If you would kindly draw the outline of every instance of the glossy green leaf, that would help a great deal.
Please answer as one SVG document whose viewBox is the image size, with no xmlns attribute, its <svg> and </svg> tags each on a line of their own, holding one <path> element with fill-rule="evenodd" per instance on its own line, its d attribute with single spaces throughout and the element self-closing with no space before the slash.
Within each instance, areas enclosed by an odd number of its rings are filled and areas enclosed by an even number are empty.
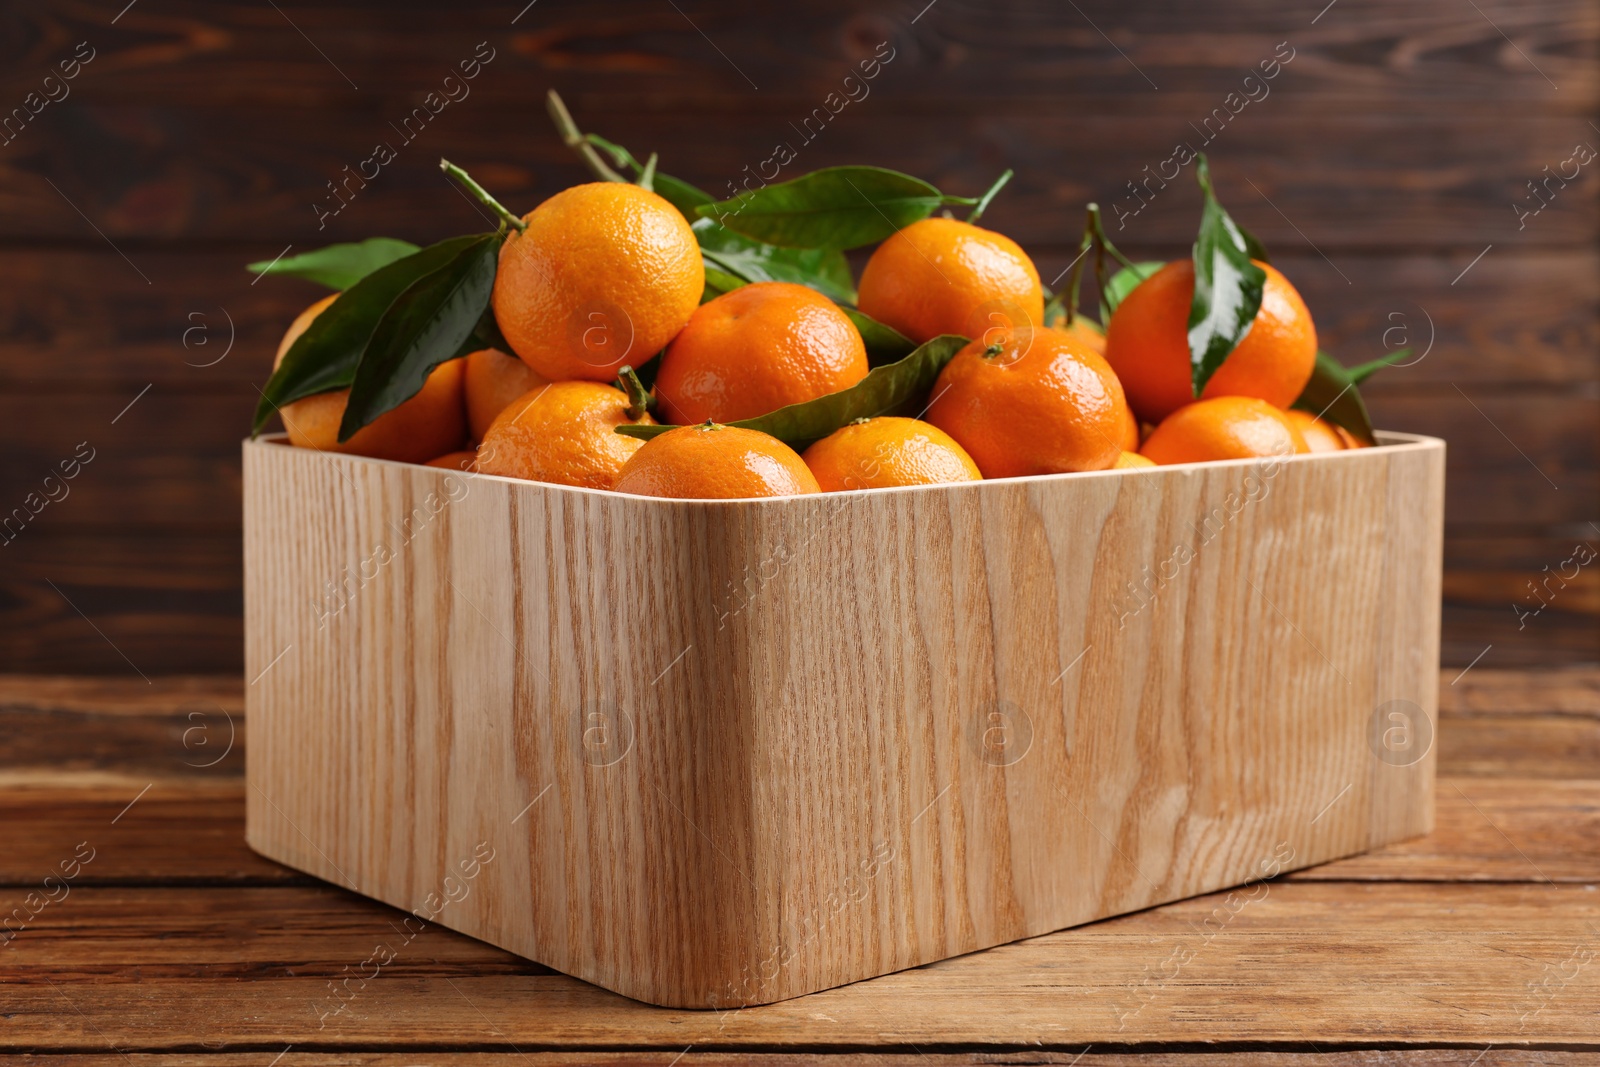
<svg viewBox="0 0 1600 1067">
<path fill-rule="evenodd" d="M 1248 332 L 1261 305 L 1265 272 L 1252 262 L 1244 235 L 1215 198 L 1205 157 L 1202 153 L 1196 161 L 1196 176 L 1205 197 L 1201 221 L 1193 251 L 1195 283 L 1188 325 L 1188 344 L 1191 356 L 1193 396 L 1200 397 L 1207 382 Z"/>
<path fill-rule="evenodd" d="M 667 174 L 658 172 L 654 178 L 654 191 L 675 206 L 691 224 L 700 218 L 697 209 L 702 205 L 714 203 L 715 198 L 688 183 Z"/>
<path fill-rule="evenodd" d="M 1235 223 L 1239 233 L 1244 242 L 1246 253 L 1254 260 L 1264 263 L 1271 262 L 1268 254 L 1261 242 L 1249 230 Z"/>
<path fill-rule="evenodd" d="M 468 336 L 459 347 L 454 356 L 461 357 L 483 349 L 495 349 L 507 355 L 514 355 L 514 351 L 500 330 L 494 316 L 492 307 L 485 307 L 476 324 Z"/>
<path fill-rule="evenodd" d="M 414 282 L 451 261 L 460 251 L 481 238 L 475 235 L 445 240 L 384 266 L 347 288 L 311 324 L 293 344 L 265 386 L 254 415 L 253 430 L 257 434 L 278 408 L 300 398 L 351 386 L 358 365 L 376 326 L 395 299 Z"/>
<path fill-rule="evenodd" d="M 943 335 L 925 343 L 898 362 L 876 368 L 851 388 L 799 404 L 790 405 L 757 418 L 735 422 L 730 425 L 763 431 L 798 449 L 828 435 L 859 418 L 906 414 L 915 416 L 921 414 L 931 388 L 945 366 L 969 341 L 961 336 Z M 646 440 L 670 430 L 672 426 L 621 425 L 616 432 Z"/>
<path fill-rule="evenodd" d="M 856 300 L 853 276 L 844 254 L 837 250 L 782 248 L 738 234 L 699 214 L 698 207 L 714 204 L 714 198 L 688 182 L 658 171 L 653 174 L 653 190 L 671 203 L 689 220 L 699 242 L 708 271 L 716 271 L 719 277 L 708 276 L 702 303 L 745 282 L 782 281 L 808 285 L 837 302 L 852 303 Z M 608 154 L 618 167 L 629 169 L 642 178 L 646 169 L 626 148 L 590 133 L 585 140 Z"/>
<path fill-rule="evenodd" d="M 1126 296 L 1143 281 L 1167 264 L 1160 261 L 1141 261 L 1130 267 L 1125 267 L 1117 271 L 1106 284 L 1101 296 L 1102 323 L 1109 324 L 1111 316 Z"/>
<path fill-rule="evenodd" d="M 257 274 L 283 275 L 303 278 L 339 290 L 346 289 L 378 269 L 417 252 L 418 247 L 406 241 L 384 237 L 373 237 L 360 242 L 336 244 L 294 256 L 248 264 L 246 269 Z"/>
<path fill-rule="evenodd" d="M 1318 351 L 1313 373 L 1302 393 L 1292 406 L 1317 416 L 1325 421 L 1341 426 L 1366 445 L 1376 444 L 1370 418 L 1358 388 L 1359 383 L 1381 368 L 1406 358 L 1412 350 L 1405 348 L 1358 367 L 1348 369 L 1323 351 Z"/>
<path fill-rule="evenodd" d="M 916 343 L 901 333 L 852 307 L 841 308 L 855 325 L 862 336 L 868 355 L 869 365 L 875 367 L 898 362 L 917 348 Z"/>
<path fill-rule="evenodd" d="M 785 247 L 847 249 L 879 242 L 907 225 L 925 218 L 948 199 L 936 187 L 909 175 L 887 169 L 863 166 L 841 166 L 816 171 L 793 180 L 742 193 L 731 199 L 698 207 L 699 214 L 756 240 Z"/>
<path fill-rule="evenodd" d="M 344 442 L 360 429 L 417 394 L 434 368 L 459 354 L 461 347 L 473 333 L 490 301 L 503 234 L 478 234 L 442 266 L 414 280 L 393 302 L 376 324 L 357 367 L 339 431 L 339 441 Z"/>
<path fill-rule="evenodd" d="M 805 285 L 838 302 L 853 303 L 856 297 L 852 273 L 843 252 L 836 250 L 783 248 L 757 241 L 724 228 L 711 219 L 701 218 L 692 227 L 700 244 L 704 258 L 719 270 L 749 282 L 779 281 Z"/>
<path fill-rule="evenodd" d="M 703 258 L 705 273 L 705 283 L 700 302 L 704 304 L 720 295 L 749 283 L 745 279 L 721 270 L 714 263 Z"/>
<path fill-rule="evenodd" d="M 1375 360 L 1348 369 L 1348 373 L 1351 379 L 1358 385 L 1364 382 L 1379 370 L 1396 364 L 1409 357 L 1413 350 L 1408 346 L 1397 350 Z"/>
</svg>

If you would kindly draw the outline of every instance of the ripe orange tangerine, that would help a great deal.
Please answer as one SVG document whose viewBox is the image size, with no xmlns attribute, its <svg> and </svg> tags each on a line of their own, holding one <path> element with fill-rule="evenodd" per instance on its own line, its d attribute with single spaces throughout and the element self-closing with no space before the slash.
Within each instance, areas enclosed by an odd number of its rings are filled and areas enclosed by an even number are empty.
<svg viewBox="0 0 1600 1067">
<path fill-rule="evenodd" d="M 1179 409 L 1157 426 L 1143 446 L 1140 454 L 1160 465 L 1265 457 L 1279 457 L 1308 452 L 1309 448 L 1300 432 L 1285 413 L 1262 400 L 1252 397 L 1215 397 L 1194 402 Z"/>
<path fill-rule="evenodd" d="M 1194 399 L 1188 339 L 1188 320 L 1193 296 L 1194 272 L 1192 260 L 1177 260 L 1169 263 L 1132 290 L 1116 309 L 1107 327 L 1105 355 L 1122 383 L 1136 416 L 1155 424 Z M 1208 381 L 1201 397 L 1246 396 L 1259 398 L 1279 408 L 1287 408 L 1300 396 L 1314 368 L 1317 346 L 1316 331 L 1309 312 L 1294 286 L 1270 264 L 1257 263 L 1266 273 L 1261 308 L 1244 338 Z"/>
<path fill-rule="evenodd" d="M 1006 236 L 959 220 L 936 217 L 920 220 L 896 232 L 874 251 L 860 277 L 858 305 L 861 311 L 920 343 L 944 333 L 979 339 L 991 330 L 1043 325 L 1044 303 L 1037 268 L 1019 245 Z"/>
<path fill-rule="evenodd" d="M 520 359 L 492 348 L 470 353 L 464 360 L 464 387 L 468 422 L 472 440 L 481 442 L 491 423 L 510 403 L 543 384 L 545 380 Z"/>
<path fill-rule="evenodd" d="M 468 472 L 476 472 L 477 454 L 475 450 L 462 450 L 449 453 L 427 461 L 424 465 L 438 468 Z"/>
<path fill-rule="evenodd" d="M 641 448 L 642 441 L 615 432 L 615 427 L 628 423 L 653 424 L 648 413 L 630 419 L 628 397 L 621 389 L 595 382 L 576 380 L 541 385 L 509 405 L 492 423 L 478 452 L 478 472 L 550 483 L 598 489 L 612 489 L 626 462 Z"/>
<path fill-rule="evenodd" d="M 645 496 L 687 499 L 726 499 L 787 496 L 821 492 L 816 480 L 799 455 L 775 437 L 753 430 L 713 424 L 677 427 L 645 442 L 624 467 L 614 487 L 619 492 Z"/>
<path fill-rule="evenodd" d="M 698 306 L 705 280 L 698 242 L 681 213 L 661 196 L 629 183 L 597 182 L 574 186 L 550 197 L 526 216 L 526 230 L 511 233 L 501 248 L 491 302 L 499 328 L 517 355 L 546 380 L 586 379 L 606 382 L 615 378 L 622 365 L 646 362 L 677 334 Z"/>
<path fill-rule="evenodd" d="M 1311 452 L 1331 452 L 1361 447 L 1352 435 L 1342 427 L 1324 421 L 1308 412 L 1296 409 L 1289 409 L 1283 413 L 1299 430 Z"/>
<path fill-rule="evenodd" d="M 466 434 L 461 360 L 451 360 L 434 368 L 417 394 L 373 421 L 342 444 L 337 438 L 349 396 L 348 388 L 317 394 L 284 405 L 278 409 L 291 443 L 296 446 L 405 462 L 420 463 L 460 447 Z M 294 320 L 279 345 L 274 362 L 275 369 L 295 341 L 321 312 L 335 301 L 337 294 L 315 302 Z"/>
<path fill-rule="evenodd" d="M 801 456 L 824 492 L 831 492 L 982 480 L 980 471 L 969 455 L 954 439 L 932 424 L 915 419 L 899 417 L 879 417 L 855 422 L 812 444 Z"/>
<path fill-rule="evenodd" d="M 1124 448 L 1127 432 L 1123 391 L 1108 363 L 1070 334 L 1050 328 L 1001 332 L 993 343 L 974 341 L 962 349 L 943 370 L 935 384 L 926 420 L 949 433 L 971 456 L 986 479 L 1111 468 Z"/>
<path fill-rule="evenodd" d="M 806 286 L 781 282 L 747 284 L 719 296 L 699 307 L 665 352 L 654 384 L 664 419 L 681 426 L 706 421 L 728 422 L 757 417 L 791 404 L 811 400 L 852 386 L 867 375 L 869 367 L 864 343 L 855 325 L 832 301 Z"/>
</svg>

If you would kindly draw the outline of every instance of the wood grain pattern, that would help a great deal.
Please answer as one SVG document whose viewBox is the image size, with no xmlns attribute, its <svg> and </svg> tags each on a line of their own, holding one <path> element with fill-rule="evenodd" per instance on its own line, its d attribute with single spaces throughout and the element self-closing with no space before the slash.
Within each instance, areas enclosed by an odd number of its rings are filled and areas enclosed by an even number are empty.
<svg viewBox="0 0 1600 1067">
<path fill-rule="evenodd" d="M 115 842 L 84 873 L 80 884 L 304 884 L 306 877 L 260 858 L 243 845 L 247 735 L 241 679 L 156 678 L 152 681 L 0 675 L 0 780 L 0 822 L 8 827 L 9 850 L 0 851 L 0 885 L 31 886 L 39 876 L 38 858 L 98 833 L 138 795 L 137 816 L 121 819 Z M 1436 829 L 1429 836 L 1295 873 L 1293 880 L 1600 881 L 1595 785 L 1586 779 L 1600 766 L 1600 677 L 1591 671 L 1509 672 L 1477 667 L 1463 676 L 1449 669 L 1441 679 Z"/>
<path fill-rule="evenodd" d="M 1600 231 L 1600 208 L 1591 197 L 1562 195 L 1522 230 L 1511 206 L 1546 166 L 1559 167 L 1590 129 L 1572 116 L 1460 113 L 1446 126 L 1430 115 L 1244 113 L 1209 146 L 1188 126 L 1196 117 L 1086 113 L 896 114 L 857 124 L 848 112 L 808 144 L 789 127 L 819 102 L 795 101 L 791 113 L 723 124 L 708 138 L 704 113 L 579 112 L 589 126 L 638 152 L 662 151 L 662 169 L 723 196 L 752 167 L 771 157 L 777 140 L 797 141 L 795 172 L 848 163 L 893 165 L 959 195 L 978 195 L 1008 166 L 1018 175 L 986 216 L 993 228 L 1017 235 L 1030 250 L 1071 248 L 1081 236 L 1083 204 L 1098 200 L 1111 216 L 1115 240 L 1132 245 L 1192 243 L 1200 198 L 1188 174 L 1158 195 L 1121 230 L 1114 204 L 1131 213 L 1138 202 L 1126 185 L 1171 156 L 1181 139 L 1209 149 L 1224 202 L 1272 248 L 1307 249 L 1306 238 L 1330 255 L 1374 248 L 1457 252 L 1458 272 L 1490 241 L 1526 251 L 1590 247 Z M 514 211 L 528 211 L 554 192 L 590 177 L 554 135 L 505 136 L 528 122 L 527 99 L 504 112 L 472 107 L 470 97 L 456 114 L 446 111 L 409 146 L 388 126 L 416 103 L 396 101 L 390 114 L 320 109 L 84 106 L 71 140 L 50 126 L 15 142 L 16 177 L 0 208 L 0 231 L 30 242 L 76 240 L 86 229 L 75 203 L 112 239 L 253 243 L 269 258 L 291 241 L 304 247 L 398 231 L 419 242 L 493 227 L 492 219 L 451 191 L 436 164 L 441 155 L 462 163 Z M 402 154 L 323 227 L 317 210 L 345 166 L 356 167 L 385 138 Z M 37 168 L 47 159 L 85 156 L 92 151 L 136 160 L 109 185 L 85 167 L 54 178 Z M 1094 167 L 1062 165 L 1081 158 L 1083 144 L 1095 145 Z M 1461 248 L 1461 232 L 1481 235 L 1476 247 Z M 297 146 L 289 162 L 275 145 Z"/>
<path fill-rule="evenodd" d="M 1342 0 L 1335 15 L 1318 20 L 1267 0 L 1237 0 L 1203 9 L 1171 1 L 1122 6 L 1109 0 L 1083 0 L 1083 18 L 1064 18 L 1054 5 L 941 0 L 936 17 L 919 18 L 917 5 L 883 7 L 855 0 L 821 0 L 761 18 L 729 0 L 706 0 L 689 9 L 695 25 L 647 0 L 615 0 L 601 12 L 576 0 L 546 0 L 514 25 L 499 5 L 459 5 L 449 11 L 413 0 L 390 4 L 379 21 L 359 7 L 288 4 L 283 9 L 371 95 L 410 96 L 437 76 L 445 55 L 466 52 L 486 36 L 509 42 L 499 59 L 506 78 L 475 90 L 488 100 L 521 103 L 521 85 L 551 77 L 572 82 L 574 95 L 618 105 L 636 100 L 653 109 L 775 110 L 786 97 L 821 98 L 853 60 L 887 37 L 902 48 L 892 74 L 874 89 L 876 99 L 897 107 L 936 105 L 982 111 L 1020 101 L 1188 109 L 1232 90 L 1258 53 L 1289 36 L 1303 59 L 1292 94 L 1300 105 L 1395 105 L 1406 100 L 1528 105 L 1583 114 L 1600 95 L 1592 63 L 1597 29 L 1592 8 L 1579 0 L 1484 4 L 1494 21 L 1466 19 L 1446 0 L 1422 0 L 1399 9 L 1380 0 Z M 76 91 L 93 101 L 187 102 L 195 84 L 211 85 L 216 103 L 348 107 L 351 89 L 287 24 L 250 6 L 175 0 L 156 11 L 134 10 L 117 23 L 130 33 L 105 45 L 109 62 Z M 95 8 L 56 7 L 10 12 L 0 53 L 8 64 L 44 66 L 54 58 L 53 47 L 104 27 Z M 756 94 L 695 30 L 698 24 L 761 83 Z M 1506 45 L 1495 25 L 1513 34 L 1528 60 Z M 1540 68 L 1562 87 L 1553 93 Z"/>
<path fill-rule="evenodd" d="M 652 1002 L 701 1007 L 777 1000 L 1361 851 L 1431 827 L 1432 756 L 1380 759 L 1372 724 L 1398 699 L 1428 732 L 1435 699 L 1442 445 L 1404 437 L 1389 448 L 1280 462 L 1080 475 L 780 501 L 661 502 L 305 452 L 266 441 L 245 444 L 247 649 L 251 735 L 249 842 L 270 857 L 403 907 L 435 909 L 442 880 L 469 865 L 484 882 L 439 920 L 583 978 Z"/>
<path fill-rule="evenodd" d="M 106 783 L 86 789 L 82 731 L 166 720 L 177 725 L 203 705 L 238 710 L 243 681 L 0 678 L 0 823 L 9 830 L 0 868 L 6 902 L 37 888 L 40 876 L 85 838 L 100 849 L 65 901 L 4 947 L 0 1063 L 263 1063 L 269 1060 L 348 1063 L 535 1063 L 854 1062 L 1116 1063 L 1429 1064 L 1578 1062 L 1596 1046 L 1580 1029 L 1593 987 L 1588 967 L 1561 981 L 1594 934 L 1589 906 L 1553 896 L 1543 874 L 1573 877 L 1585 903 L 1598 875 L 1553 865 L 1594 855 L 1594 762 L 1550 765 L 1534 780 L 1440 779 L 1436 833 L 1266 883 L 1226 924 L 1228 894 L 1217 894 L 767 1008 L 721 1015 L 646 1008 L 431 926 L 319 1030 L 330 980 L 359 969 L 377 944 L 395 941 L 399 913 L 325 886 L 270 883 L 262 872 L 284 871 L 242 849 L 243 788 L 238 760 L 223 781 L 180 766 L 112 824 L 172 743 L 158 728 L 123 733 L 129 771 L 104 747 L 87 753 Z M 1484 742 L 1468 773 L 1504 774 L 1561 746 L 1565 717 L 1600 723 L 1600 675 L 1592 671 L 1529 673 L 1478 669 L 1440 679 L 1440 732 L 1445 741 L 1476 733 L 1486 718 L 1519 721 L 1521 729 Z M 75 726 L 8 749 L 7 739 L 59 714 L 85 717 Z M 1095 1026 L 1139 1006 L 1107 1041 L 1093 1041 Z M 1432 879 L 1472 880 L 1491 873 L 1498 883 L 1428 886 Z M 1172 952 L 1194 951 L 1170 980 Z M 1362 1047 L 1334 1052 L 1338 1033 Z M 1439 767 L 1459 773 L 1445 745 Z M 1225 1032 L 1230 1055 L 1209 1038 Z M 1551 1051 L 1555 1042 L 1587 1053 Z"/>
<path fill-rule="evenodd" d="M 546 85 L 559 88 L 586 124 L 636 147 L 660 146 L 666 170 L 715 188 L 758 160 L 883 40 L 897 49 L 865 100 L 852 104 L 799 156 L 798 167 L 872 159 L 928 174 L 955 192 L 973 192 L 1009 165 L 1019 176 L 989 212 L 989 223 L 1018 237 L 1053 280 L 1074 256 L 1079 205 L 1092 197 L 1109 206 L 1281 41 L 1297 50 L 1267 99 L 1250 105 L 1212 146 L 1224 200 L 1258 231 L 1310 302 L 1324 343 L 1349 363 L 1379 354 L 1400 313 L 1418 336 L 1431 316 L 1437 345 L 1421 364 L 1380 376 L 1370 388 L 1385 425 L 1452 440 L 1447 547 L 1484 535 L 1541 542 L 1600 520 L 1593 400 L 1600 373 L 1596 203 L 1579 180 L 1521 230 L 1510 203 L 1583 138 L 1600 92 L 1600 24 L 1589 1 L 1485 2 L 1342 0 L 1322 17 L 1261 0 L 1213 4 L 941 0 L 934 9 L 833 0 L 780 11 L 702 0 L 680 13 L 654 0 L 544 0 L 517 22 L 497 5 L 386 4 L 380 19 L 359 5 L 137 4 L 118 19 L 79 0 L 0 12 L 0 48 L 18 98 L 79 40 L 98 49 L 65 101 L 50 105 L 5 151 L 0 218 L 0 454 L 0 509 L 17 507 L 66 445 L 106 440 L 105 466 L 0 567 L 0 669 L 124 671 L 128 667 L 47 584 L 65 568 L 96 573 L 69 592 L 145 672 L 240 671 L 237 454 L 233 447 L 278 331 L 315 292 L 293 281 L 251 286 L 239 264 L 341 237 L 387 232 L 426 240 L 485 224 L 465 200 L 446 191 L 432 163 L 441 153 L 463 160 L 510 202 L 524 207 L 583 175 L 528 105 Z M 1489 587 L 1516 574 L 1447 550 L 1443 660 L 1464 666 L 1490 645 L 1500 665 L 1600 662 L 1600 619 L 1588 610 L 1548 612 L 1530 641 Z M 452 106 L 323 232 L 310 204 L 481 40 L 497 50 L 468 99 Z M 1135 255 L 1180 256 L 1192 235 L 1196 192 L 1183 181 L 1113 235 Z M 236 322 L 235 352 L 207 367 L 219 348 L 184 348 L 185 331 L 200 324 L 220 342 L 224 309 Z M 108 421 L 147 384 L 152 392 L 114 428 Z M 1488 411 L 1516 448 L 1454 391 L 1457 385 Z M 1518 448 L 1562 488 L 1551 495 Z"/>
<path fill-rule="evenodd" d="M 509 954 L 432 926 L 406 948 L 395 911 L 324 888 L 213 890 L 83 889 L 39 917 L 51 926 L 23 932 L 7 948 L 7 1025 L 0 1029 L 0 1050 L 42 1047 L 169 1049 L 224 1045 L 263 1050 L 268 1061 L 287 1045 L 426 1053 L 430 1048 L 667 1049 L 667 1060 L 690 1045 L 731 1051 L 949 1048 L 1083 1052 L 1085 1044 L 1154 1052 L 1168 1042 L 1199 1051 L 1216 1042 L 1240 1049 L 1358 1046 L 1400 1049 L 1473 1045 L 1462 1064 L 1491 1044 L 1595 1050 L 1592 964 L 1542 996 L 1540 982 L 1600 936 L 1600 896 L 1582 886 L 1272 883 L 1241 896 L 1210 895 L 771 1005 L 724 1012 L 656 1008 L 522 963 Z M 349 984 L 349 1007 L 317 1026 L 331 999 L 329 978 L 359 973 L 376 946 L 387 942 L 397 956 L 376 975 Z M 127 923 L 135 920 L 164 937 L 130 940 Z M 73 937 L 64 937 L 77 903 L 83 905 Z M 214 967 L 240 980 L 219 983 L 208 973 Z"/>
</svg>

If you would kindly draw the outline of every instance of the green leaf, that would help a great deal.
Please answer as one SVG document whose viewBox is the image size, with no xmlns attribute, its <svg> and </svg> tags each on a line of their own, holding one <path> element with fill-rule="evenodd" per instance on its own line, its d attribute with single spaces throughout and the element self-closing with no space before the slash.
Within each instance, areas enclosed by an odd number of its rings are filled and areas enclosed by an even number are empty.
<svg viewBox="0 0 1600 1067">
<path fill-rule="evenodd" d="M 715 199 L 692 185 L 670 175 L 658 172 L 654 177 L 654 191 L 675 206 L 691 224 L 700 218 L 697 210 L 699 206 L 714 203 Z"/>
<path fill-rule="evenodd" d="M 1348 374 L 1355 383 L 1359 385 L 1379 370 L 1397 363 L 1411 355 L 1412 348 L 1407 346 L 1370 362 L 1348 369 Z"/>
<path fill-rule="evenodd" d="M 862 337 L 868 354 L 870 366 L 877 367 L 900 361 L 917 348 L 916 344 L 901 333 L 852 307 L 842 307 L 844 312 L 856 326 Z"/>
<path fill-rule="evenodd" d="M 406 241 L 384 237 L 373 237 L 357 243 L 341 243 L 295 256 L 248 264 L 246 269 L 256 274 L 286 275 L 303 278 L 339 290 L 347 289 L 372 272 L 418 251 L 418 247 Z"/>
<path fill-rule="evenodd" d="M 1246 251 L 1250 258 L 1265 263 L 1270 262 L 1268 254 L 1261 242 L 1250 231 L 1235 223 L 1236 227 L 1244 242 Z"/>
<path fill-rule="evenodd" d="M 1403 349 L 1357 368 L 1347 369 L 1326 353 L 1318 350 L 1312 376 L 1293 407 L 1313 414 L 1326 421 L 1342 427 L 1367 446 L 1376 444 L 1369 415 L 1357 387 L 1360 382 L 1377 370 L 1408 355 L 1411 349 Z"/>
<path fill-rule="evenodd" d="M 853 303 L 856 298 L 853 276 L 843 252 L 836 250 L 782 248 L 735 233 L 710 218 L 701 217 L 698 208 L 716 203 L 713 197 L 688 182 L 655 170 L 652 175 L 653 190 L 676 207 L 688 219 L 702 248 L 707 270 L 717 272 L 715 279 L 709 272 L 702 303 L 745 282 L 784 281 L 810 286 L 837 302 Z M 584 140 L 609 155 L 618 167 L 631 169 L 641 181 L 651 164 L 641 165 L 625 147 L 590 133 Z"/>
<path fill-rule="evenodd" d="M 849 249 L 881 241 L 907 225 L 925 218 L 947 200 L 936 187 L 906 174 L 882 168 L 862 166 L 842 166 L 820 170 L 783 183 L 745 192 L 731 199 L 698 207 L 699 214 L 754 239 L 783 247 Z"/>
<path fill-rule="evenodd" d="M 380 268 L 343 291 L 296 340 L 264 388 L 253 418 L 253 433 L 258 433 L 278 408 L 305 397 L 350 386 L 362 356 L 378 322 L 403 290 L 420 278 L 446 264 L 479 236 L 447 239 Z"/>
<path fill-rule="evenodd" d="M 842 251 L 834 250 L 782 248 L 754 240 L 724 228 L 711 219 L 701 218 L 692 225 L 706 261 L 718 269 L 748 282 L 781 281 L 805 285 L 838 302 L 854 303 L 856 295 L 850 266 Z"/>
<path fill-rule="evenodd" d="M 495 349 L 507 355 L 514 355 L 513 349 L 503 335 L 499 328 L 491 307 L 485 307 L 472 331 L 459 347 L 453 358 L 463 357 L 484 349 Z"/>
<path fill-rule="evenodd" d="M 1205 155 L 1199 154 L 1195 172 L 1205 198 L 1198 236 L 1194 245 L 1195 284 L 1188 325 L 1188 343 L 1191 355 L 1193 395 L 1198 398 L 1211 377 L 1248 332 L 1261 304 L 1265 272 L 1251 261 L 1246 239 L 1214 196 Z"/>
<path fill-rule="evenodd" d="M 1143 281 L 1167 264 L 1160 261 L 1141 261 L 1130 267 L 1124 267 L 1111 277 L 1105 286 L 1101 296 L 1102 322 L 1108 324 L 1111 316 L 1126 296 Z"/>
<path fill-rule="evenodd" d="M 415 280 L 394 299 L 374 328 L 357 367 L 339 431 L 339 441 L 345 441 L 362 428 L 418 393 L 434 367 L 457 356 L 463 343 L 472 335 L 489 303 L 495 277 L 502 233 L 478 234 L 443 265 Z"/>
<path fill-rule="evenodd" d="M 969 341 L 956 335 L 942 335 L 925 343 L 898 362 L 876 368 L 851 388 L 806 402 L 790 405 L 757 418 L 734 422 L 729 425 L 757 430 L 773 435 L 798 450 L 858 419 L 901 414 L 919 415 L 940 372 Z M 624 425 L 616 427 L 616 432 L 643 439 L 649 439 L 675 427 Z"/>
<path fill-rule="evenodd" d="M 655 192 L 654 184 L 658 159 L 657 153 L 652 153 L 637 178 L 635 184 L 648 191 Z"/>
<path fill-rule="evenodd" d="M 703 263 L 705 271 L 705 284 L 700 301 L 702 305 L 725 293 L 749 283 L 744 279 L 721 270 L 703 256 Z"/>
</svg>

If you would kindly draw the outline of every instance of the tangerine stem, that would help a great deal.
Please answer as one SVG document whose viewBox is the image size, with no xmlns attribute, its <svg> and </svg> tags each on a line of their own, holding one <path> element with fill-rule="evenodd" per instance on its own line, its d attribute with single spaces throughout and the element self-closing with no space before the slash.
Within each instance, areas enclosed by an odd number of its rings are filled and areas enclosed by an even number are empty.
<svg viewBox="0 0 1600 1067">
<path fill-rule="evenodd" d="M 1085 259 L 1094 242 L 1095 224 L 1098 208 L 1096 204 L 1092 203 L 1087 206 L 1084 232 L 1078 257 L 1072 265 L 1069 281 L 1064 289 L 1058 296 L 1059 306 L 1065 310 L 1065 326 L 1071 327 L 1078 312 L 1081 280 Z"/>
<path fill-rule="evenodd" d="M 654 181 L 658 158 L 657 153 L 652 152 L 637 180 L 637 185 L 648 191 L 654 192 Z"/>
<path fill-rule="evenodd" d="M 595 147 L 578 128 L 566 106 L 556 91 L 552 89 L 547 92 L 547 110 L 566 145 L 576 151 L 595 175 L 603 180 L 624 183 L 628 180 L 607 164 Z"/>
<path fill-rule="evenodd" d="M 625 365 L 619 370 L 618 385 L 628 397 L 629 404 L 624 412 L 630 420 L 636 421 L 648 411 L 650 400 L 649 393 L 631 365 Z"/>
<path fill-rule="evenodd" d="M 440 159 L 440 168 L 448 176 L 456 180 L 478 201 L 496 213 L 503 223 L 520 232 L 526 229 L 527 225 L 526 221 L 510 212 L 462 169 L 444 159 Z"/>
<path fill-rule="evenodd" d="M 986 192 L 981 195 L 966 221 L 970 224 L 975 224 L 981 217 L 993 199 L 1013 177 L 1014 171 L 1008 167 L 997 179 Z"/>
</svg>

